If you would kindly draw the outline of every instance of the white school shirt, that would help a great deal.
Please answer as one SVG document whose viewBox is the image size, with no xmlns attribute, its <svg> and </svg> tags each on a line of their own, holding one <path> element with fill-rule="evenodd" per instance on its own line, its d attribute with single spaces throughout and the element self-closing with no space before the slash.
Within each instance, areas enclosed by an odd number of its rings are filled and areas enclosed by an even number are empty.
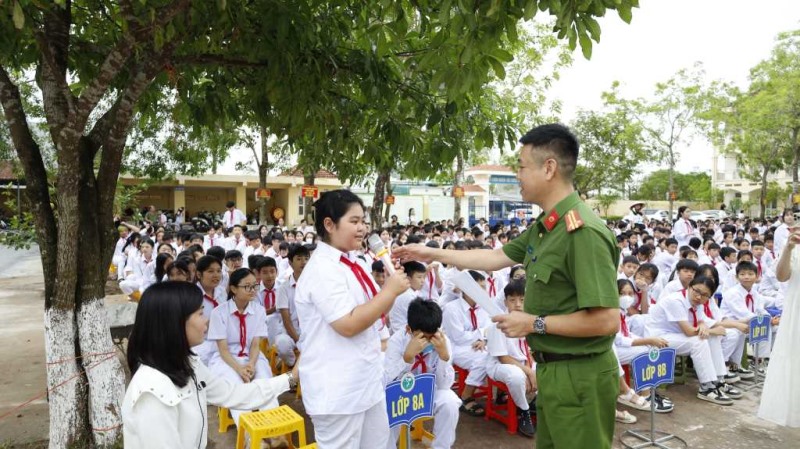
<svg viewBox="0 0 800 449">
<path fill-rule="evenodd" d="M 156 259 L 155 254 L 151 254 L 150 260 L 146 260 L 143 255 L 140 254 L 134 261 L 134 274 L 140 281 L 142 286 L 142 290 L 151 284 L 155 282 L 155 263 Z"/>
<path fill-rule="evenodd" d="M 630 326 L 627 318 L 627 313 L 624 309 L 620 309 L 620 327 L 615 337 L 614 344 L 619 347 L 631 347 L 634 340 L 642 338 L 630 331 Z M 623 332 L 622 323 L 624 321 L 628 331 L 627 335 Z"/>
<path fill-rule="evenodd" d="M 438 300 L 440 296 L 440 292 L 436 285 L 436 277 L 441 275 L 437 274 L 437 270 L 432 269 L 427 272 L 421 289 L 418 293 L 419 296 L 425 299 L 432 300 Z M 442 286 L 444 287 L 444 283 Z"/>
<path fill-rule="evenodd" d="M 421 291 L 415 291 L 410 288 L 396 298 L 395 302 L 390 311 L 389 318 L 392 333 L 400 333 L 405 332 L 405 328 L 407 324 L 407 315 L 410 302 L 422 295 Z"/>
<path fill-rule="evenodd" d="M 766 315 L 764 308 L 764 301 L 761 295 L 757 292 L 754 286 L 749 293 L 741 284 L 738 284 L 724 291 L 723 298 L 720 309 L 724 317 L 736 320 L 749 319 L 758 315 Z M 746 297 L 748 294 L 752 295 L 753 301 L 752 306 L 747 305 Z"/>
<path fill-rule="evenodd" d="M 267 309 L 275 307 L 277 303 L 278 287 L 277 283 L 273 285 L 272 289 L 267 289 L 263 281 L 258 284 L 258 291 L 256 296 L 256 300 L 259 305 L 266 310 Z M 268 291 L 271 295 L 270 300 L 271 304 L 267 304 L 267 295 Z"/>
<path fill-rule="evenodd" d="M 403 356 L 412 336 L 404 331 L 391 335 L 388 341 L 383 365 L 384 379 L 386 384 L 398 379 L 406 372 L 411 372 L 416 375 L 423 373 L 422 363 L 417 363 L 417 357 L 413 363 L 406 363 Z M 435 374 L 436 389 L 448 389 L 453 385 L 455 374 L 453 366 L 452 345 L 446 335 L 445 339 L 450 357 L 449 361 L 442 361 L 434 348 L 428 346 L 421 355 L 427 369 L 426 373 Z"/>
<path fill-rule="evenodd" d="M 115 247 L 113 255 L 115 257 L 122 256 L 123 254 L 122 249 L 127 241 L 127 239 L 123 238 L 119 238 L 115 245 Z"/>
<path fill-rule="evenodd" d="M 243 349 L 240 340 L 240 319 L 234 314 L 239 310 L 232 299 L 220 304 L 212 313 L 207 336 L 207 340 L 216 342 L 223 339 L 227 342 L 228 350 L 233 357 L 238 357 L 241 350 L 250 357 L 250 346 L 254 337 L 267 338 L 266 312 L 263 307 L 253 301 L 249 302 L 244 311 L 246 332 L 245 339 L 246 343 Z M 212 356 L 212 360 L 222 358 L 218 350 Z"/>
<path fill-rule="evenodd" d="M 777 227 L 774 233 L 774 250 L 776 254 L 780 254 L 780 253 L 784 248 L 788 240 L 789 233 L 789 229 L 787 223 L 783 223 Z"/>
<path fill-rule="evenodd" d="M 687 245 L 690 239 L 696 236 L 697 231 L 694 227 L 689 220 L 683 219 L 679 219 L 673 224 L 672 233 L 672 237 L 678 241 L 679 247 L 682 246 Z"/>
<path fill-rule="evenodd" d="M 667 273 L 671 272 L 673 267 L 679 259 L 676 255 L 671 255 L 666 251 L 662 251 L 653 257 L 651 263 L 655 264 L 659 270 L 660 273 Z"/>
<path fill-rule="evenodd" d="M 483 329 L 491 325 L 491 320 L 488 314 L 480 307 L 476 305 L 475 313 L 477 324 L 477 329 L 474 329 L 471 319 L 470 311 L 470 307 L 464 299 L 455 301 L 451 301 L 444 306 L 443 313 L 443 328 L 446 334 L 451 340 L 455 346 L 471 346 L 475 341 L 483 339 Z"/>
<path fill-rule="evenodd" d="M 288 376 L 278 376 L 268 379 L 256 379 L 246 384 L 232 384 L 223 378 L 215 376 L 197 357 L 190 357 L 191 365 L 197 382 L 190 380 L 184 388 L 177 387 L 164 373 L 146 365 L 141 365 L 132 378 L 126 390 L 122 406 L 124 449 L 204 449 L 207 445 L 208 427 L 208 404 L 234 409 L 258 409 L 273 401 L 277 401 L 278 396 L 289 389 Z"/>
<path fill-rule="evenodd" d="M 254 267 L 249 267 L 248 258 L 252 255 L 263 255 L 263 252 L 260 246 L 257 249 L 250 245 L 247 245 L 243 252 L 243 268 L 256 268 Z"/>
<path fill-rule="evenodd" d="M 225 247 L 225 238 L 218 234 L 214 234 L 216 235 L 212 238 L 207 233 L 204 237 L 203 247 L 205 251 L 214 246 L 218 246 Z"/>
<path fill-rule="evenodd" d="M 225 289 L 218 285 L 215 289 L 213 293 L 213 297 L 209 298 L 206 294 L 201 284 L 198 281 L 196 284 L 199 289 L 204 296 L 203 299 L 203 314 L 206 319 L 211 320 L 212 313 L 215 308 L 227 300 L 227 294 L 225 291 Z M 216 305 L 210 300 L 213 299 L 217 303 Z"/>
<path fill-rule="evenodd" d="M 246 220 L 246 216 L 242 211 L 236 208 L 232 211 L 226 209 L 223 213 L 222 222 L 225 228 L 228 229 L 236 225 L 242 225 Z"/>
<path fill-rule="evenodd" d="M 506 337 L 495 325 L 491 325 L 486 328 L 487 350 L 489 357 L 487 363 L 487 368 L 501 363 L 499 357 L 504 356 L 508 356 L 517 361 L 532 368 L 533 366 L 532 357 L 529 352 L 530 350 L 525 338 L 512 338 Z M 524 351 L 528 351 L 528 356 Z"/>
<path fill-rule="evenodd" d="M 717 322 L 713 319 L 708 317 L 704 312 L 703 306 L 692 306 L 688 299 L 684 297 L 681 292 L 676 292 L 662 299 L 649 310 L 649 319 L 647 325 L 650 335 L 677 334 L 684 334 L 678 322 L 685 321 L 692 327 L 694 324 L 694 318 L 689 310 L 694 308 L 697 318 L 698 324 L 704 322 L 710 328 Z"/>
<path fill-rule="evenodd" d="M 662 290 L 659 296 L 658 301 L 660 302 L 664 298 L 668 296 L 681 291 L 684 290 L 683 284 L 677 278 L 668 282 Z"/>
<path fill-rule="evenodd" d="M 237 250 L 243 253 L 247 245 L 247 239 L 243 236 L 239 236 L 238 240 L 232 235 L 227 238 L 222 246 L 226 248 L 226 251 Z"/>
<path fill-rule="evenodd" d="M 303 402 L 308 415 L 344 414 L 348 415 L 361 413 L 386 399 L 383 384 L 382 355 L 378 326 L 369 326 L 363 331 L 351 337 L 345 337 L 333 329 L 331 323 L 351 313 L 354 308 L 372 299 L 363 290 L 353 271 L 339 260 L 343 256 L 354 262 L 354 255 L 344 253 L 323 242 L 319 242 L 297 283 L 295 299 L 299 321 L 303 331 L 298 345 L 302 353 L 302 361 L 299 365 L 300 378 L 303 386 Z M 379 291 L 370 274 L 366 271 L 367 280 Z"/>
<path fill-rule="evenodd" d="M 289 313 L 294 328 L 298 335 L 302 334 L 295 304 L 295 298 L 297 281 L 292 277 L 282 284 L 278 289 L 276 304 L 277 309 L 287 309 Z M 285 327 L 282 332 L 285 333 Z"/>
</svg>

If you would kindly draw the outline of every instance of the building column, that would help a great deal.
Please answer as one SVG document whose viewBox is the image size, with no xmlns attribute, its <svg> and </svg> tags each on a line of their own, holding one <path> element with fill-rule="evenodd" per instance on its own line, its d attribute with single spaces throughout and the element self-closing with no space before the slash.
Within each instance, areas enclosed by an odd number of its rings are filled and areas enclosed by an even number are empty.
<svg viewBox="0 0 800 449">
<path fill-rule="evenodd" d="M 301 199 L 299 197 L 301 193 L 301 187 L 297 186 L 290 186 L 287 190 L 287 201 L 284 221 L 287 226 L 299 226 L 300 221 L 305 217 L 299 216 L 298 212 Z"/>
<path fill-rule="evenodd" d="M 173 188 L 173 210 L 176 211 L 183 206 L 184 210 L 186 206 L 185 195 L 185 186 L 177 186 Z M 190 216 L 187 213 L 186 216 Z"/>
<path fill-rule="evenodd" d="M 235 195 L 236 208 L 241 209 L 246 215 L 247 211 L 247 199 L 246 192 L 247 194 L 246 185 L 243 184 L 236 186 Z"/>
</svg>

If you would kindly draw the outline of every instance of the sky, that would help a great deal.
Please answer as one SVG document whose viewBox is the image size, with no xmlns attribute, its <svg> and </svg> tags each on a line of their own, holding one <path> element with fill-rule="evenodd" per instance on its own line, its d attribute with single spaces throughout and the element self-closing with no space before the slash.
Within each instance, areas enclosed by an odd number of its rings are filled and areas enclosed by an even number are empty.
<svg viewBox="0 0 800 449">
<path fill-rule="evenodd" d="M 562 104 L 562 121 L 569 122 L 578 110 L 599 110 L 603 107 L 600 94 L 609 88 L 614 80 L 621 81 L 620 93 L 627 98 L 640 97 L 648 98 L 657 82 L 667 80 L 680 69 L 691 67 L 697 60 L 703 63 L 708 81 L 720 79 L 746 87 L 750 68 L 770 56 L 778 32 L 800 29 L 800 0 L 760 0 L 756 2 L 739 0 L 640 0 L 640 8 L 634 9 L 632 22 L 628 25 L 620 19 L 615 11 L 609 11 L 606 16 L 598 19 L 601 26 L 601 42 L 594 44 L 591 60 L 586 60 L 578 47 L 574 52 L 574 63 L 561 71 L 561 78 L 552 87 L 548 95 L 551 99 L 558 98 Z M 679 151 L 678 170 L 683 172 L 712 170 L 713 148 L 701 136 Z M 234 150 L 220 169 L 221 173 L 236 173 L 235 166 L 236 161 L 248 161 L 252 158 L 250 150 Z"/>
<path fill-rule="evenodd" d="M 622 83 L 620 90 L 625 98 L 641 97 L 648 98 L 657 82 L 666 81 L 680 69 L 691 67 L 697 60 L 703 63 L 708 81 L 719 79 L 735 83 L 742 87 L 747 86 L 750 67 L 769 57 L 778 33 L 800 28 L 800 0 L 761 0 L 757 2 L 738 0 L 640 0 L 640 8 L 634 9 L 632 23 L 626 24 L 613 11 L 598 20 L 602 31 L 600 43 L 594 45 L 591 61 L 584 59 L 579 49 L 575 49 L 573 65 L 561 70 L 561 79 L 553 85 L 549 97 L 562 101 L 562 119 L 568 122 L 579 109 L 598 110 L 602 108 L 601 92 L 608 90 L 615 79 Z M 677 169 L 683 172 L 699 170 L 711 172 L 714 149 L 701 137 L 693 139 L 691 145 L 681 149 Z"/>
</svg>

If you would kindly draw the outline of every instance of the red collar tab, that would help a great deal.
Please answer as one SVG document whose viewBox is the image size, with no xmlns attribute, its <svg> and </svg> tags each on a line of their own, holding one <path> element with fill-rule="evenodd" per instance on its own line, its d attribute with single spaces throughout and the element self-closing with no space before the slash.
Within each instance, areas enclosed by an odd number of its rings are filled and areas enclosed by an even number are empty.
<svg viewBox="0 0 800 449">
<path fill-rule="evenodd" d="M 556 210 L 553 210 L 548 216 L 544 218 L 543 223 L 545 228 L 548 232 L 552 230 L 556 225 L 559 221 L 560 217 Z"/>
<path fill-rule="evenodd" d="M 580 228 L 584 225 L 584 221 L 582 219 L 580 215 L 575 209 L 568 211 L 565 215 L 565 219 L 567 231 L 570 233 Z"/>
</svg>

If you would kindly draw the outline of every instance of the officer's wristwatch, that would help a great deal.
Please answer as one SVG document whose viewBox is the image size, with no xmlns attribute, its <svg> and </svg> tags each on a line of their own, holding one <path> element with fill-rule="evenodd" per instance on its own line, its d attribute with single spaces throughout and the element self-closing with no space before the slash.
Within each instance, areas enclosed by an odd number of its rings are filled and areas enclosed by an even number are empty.
<svg viewBox="0 0 800 449">
<path fill-rule="evenodd" d="M 533 324 L 533 329 L 534 333 L 541 335 L 542 335 L 546 334 L 546 330 L 545 321 L 546 316 L 542 315 L 543 316 L 537 316 L 534 321 Z"/>
</svg>

